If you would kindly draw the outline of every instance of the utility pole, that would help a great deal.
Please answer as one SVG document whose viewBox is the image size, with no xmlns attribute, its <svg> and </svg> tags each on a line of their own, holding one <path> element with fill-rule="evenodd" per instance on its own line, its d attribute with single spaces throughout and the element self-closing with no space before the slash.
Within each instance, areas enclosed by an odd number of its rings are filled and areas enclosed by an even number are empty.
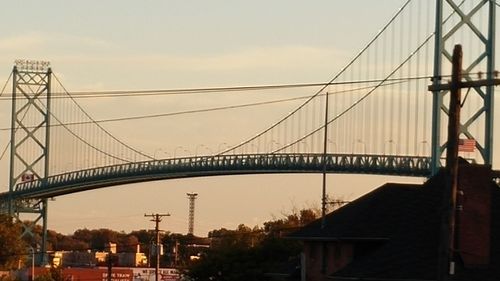
<svg viewBox="0 0 500 281">
<path fill-rule="evenodd" d="M 457 232 L 455 223 L 457 218 L 457 208 L 456 201 L 458 186 L 458 149 L 461 124 L 460 121 L 461 97 L 461 89 L 466 88 L 496 85 L 500 84 L 500 79 L 492 79 L 462 82 L 462 49 L 461 45 L 455 45 L 452 58 L 452 79 L 449 84 L 428 86 L 430 91 L 439 91 L 450 90 L 450 95 L 448 133 L 446 163 L 446 184 L 443 195 L 443 211 L 441 219 L 441 227 L 438 262 L 438 281 L 444 281 L 451 280 L 455 274 L 455 260 L 456 256 L 459 252 L 456 232 Z"/>
<path fill-rule="evenodd" d="M 111 248 L 108 252 L 107 261 L 107 281 L 112 281 L 112 264 L 113 262 L 112 257 L 112 253 Z"/>
<path fill-rule="evenodd" d="M 460 85 L 462 74 L 462 49 L 461 45 L 456 45 L 453 52 L 452 63 L 452 74 L 450 86 L 450 95 L 448 133 L 446 165 L 447 177 L 444 195 L 444 216 L 441 227 L 442 235 L 440 249 L 440 272 L 442 280 L 449 280 L 449 277 L 455 274 L 455 256 L 457 249 L 455 243 L 456 199 L 458 184 L 458 146 L 460 131 L 460 121 L 461 91 Z"/>
<path fill-rule="evenodd" d="M 159 281 L 159 276 L 160 256 L 160 240 L 159 231 L 160 233 L 159 226 L 160 221 L 161 223 L 162 217 L 169 216 L 171 215 L 169 214 L 152 214 L 148 215 L 146 214 L 143 216 L 148 217 L 152 217 L 151 221 L 155 222 L 156 243 L 156 258 L 155 277 L 155 281 Z"/>
</svg>

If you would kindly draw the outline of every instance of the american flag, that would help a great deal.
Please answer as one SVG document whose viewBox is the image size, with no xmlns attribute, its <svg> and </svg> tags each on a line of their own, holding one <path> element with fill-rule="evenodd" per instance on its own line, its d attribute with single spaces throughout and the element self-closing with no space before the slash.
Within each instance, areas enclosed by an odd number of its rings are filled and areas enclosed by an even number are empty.
<svg viewBox="0 0 500 281">
<path fill-rule="evenodd" d="M 21 181 L 23 182 L 32 181 L 34 180 L 34 175 L 29 173 L 23 173 L 21 177 Z"/>
<path fill-rule="evenodd" d="M 473 152 L 475 151 L 476 141 L 473 139 L 459 139 L 458 147 L 458 151 L 467 152 Z"/>
</svg>

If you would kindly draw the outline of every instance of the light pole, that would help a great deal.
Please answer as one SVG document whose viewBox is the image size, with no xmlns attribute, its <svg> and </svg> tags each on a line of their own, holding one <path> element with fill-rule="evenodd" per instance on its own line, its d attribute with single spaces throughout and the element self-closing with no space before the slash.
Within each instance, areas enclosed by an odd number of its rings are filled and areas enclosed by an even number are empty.
<svg viewBox="0 0 500 281">
<path fill-rule="evenodd" d="M 269 142 L 270 152 L 273 152 L 274 148 L 274 145 L 272 144 L 276 144 L 278 150 L 279 146 L 280 148 L 280 143 L 274 140 L 271 140 L 270 144 Z"/>
<path fill-rule="evenodd" d="M 33 281 L 35 278 L 35 274 L 34 270 L 35 266 L 35 251 L 33 247 L 30 247 L 31 257 L 32 255 L 31 260 L 31 281 Z"/>
<path fill-rule="evenodd" d="M 198 148 L 204 146 L 203 144 L 198 144 L 195 148 L 195 157 L 197 157 L 198 152 Z"/>
<path fill-rule="evenodd" d="M 309 147 L 307 143 L 305 141 L 302 141 L 298 143 L 300 144 L 304 144 L 303 145 L 306 150 L 305 152 L 308 152 L 309 151 Z M 300 145 L 299 146 L 299 154 L 300 152 Z"/>
<path fill-rule="evenodd" d="M 396 142 L 394 140 L 390 139 L 389 141 L 388 139 L 389 149 L 389 154 L 392 155 L 393 155 L 393 151 L 392 147 L 395 146 L 395 153 L 398 154 L 399 154 L 399 151 L 398 146 Z"/>
<path fill-rule="evenodd" d="M 421 143 L 422 155 L 423 157 L 426 154 L 428 143 L 426 140 L 424 140 L 419 143 Z M 419 156 L 420 156 L 420 153 L 416 154 Z"/>
<path fill-rule="evenodd" d="M 328 139 L 328 143 L 331 143 L 333 145 L 333 149 L 332 152 L 334 153 L 338 153 L 337 148 L 337 144 L 336 142 L 331 140 L 332 139 Z"/>
<path fill-rule="evenodd" d="M 209 155 L 213 155 L 214 154 L 212 149 L 210 147 L 206 146 L 205 145 L 205 149 L 211 154 Z"/>
<path fill-rule="evenodd" d="M 181 146 L 177 146 L 174 150 L 173 155 L 174 160 L 176 157 L 176 155 L 177 149 L 182 148 L 180 149 L 184 148 Z"/>
<path fill-rule="evenodd" d="M 256 149 L 254 153 L 259 153 L 260 152 L 260 148 L 258 144 L 256 145 L 252 143 L 251 144 L 252 149 L 254 147 L 256 147 Z"/>
<path fill-rule="evenodd" d="M 157 152 L 162 151 L 162 148 L 158 148 L 160 149 L 156 149 L 154 152 L 153 156 L 154 160 L 157 160 L 156 156 Z"/>
<path fill-rule="evenodd" d="M 366 154 L 366 143 L 360 139 L 357 139 L 356 142 L 357 143 L 361 145 L 362 147 L 363 154 Z"/>
<path fill-rule="evenodd" d="M 221 146 L 225 146 L 223 147 L 228 148 L 228 144 L 225 142 L 221 143 L 218 145 L 217 153 L 221 153 L 222 152 L 221 147 Z"/>
</svg>

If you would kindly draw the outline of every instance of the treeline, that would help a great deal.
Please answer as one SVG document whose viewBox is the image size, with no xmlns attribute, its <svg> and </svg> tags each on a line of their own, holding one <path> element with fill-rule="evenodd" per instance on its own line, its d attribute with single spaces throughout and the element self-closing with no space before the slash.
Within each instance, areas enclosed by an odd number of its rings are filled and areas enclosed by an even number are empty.
<svg viewBox="0 0 500 281">
<path fill-rule="evenodd" d="M 208 232 L 208 239 L 202 239 L 189 235 L 170 233 L 161 233 L 161 239 L 164 249 L 164 255 L 161 260 L 161 266 L 175 266 L 186 270 L 187 274 L 194 280 L 265 280 L 274 273 L 293 273 L 297 268 L 301 246 L 299 241 L 284 239 L 286 234 L 318 218 L 319 214 L 318 210 L 310 209 L 303 209 L 266 222 L 261 226 L 251 227 L 241 224 L 234 230 L 222 228 Z M 128 233 L 104 229 L 79 229 L 69 236 L 53 231 L 48 231 L 48 251 L 82 251 L 91 250 L 104 251 L 107 243 L 112 242 L 117 244 L 118 252 L 135 252 L 137 245 L 141 245 L 141 251 L 149 255 L 149 250 L 155 238 L 155 233 L 151 230 L 139 230 Z M 5 238 L 1 236 L 9 233 L 8 229 L 14 230 L 15 234 L 10 233 L 8 237 L 12 243 L 22 243 L 14 238 L 20 234 L 20 228 L 18 224 L 9 223 L 9 220 L 4 218 L 0 223 L 0 241 Z M 36 227 L 34 240 L 41 239 L 41 227 Z M 33 245 L 33 241 L 26 240 L 17 250 Z M 7 269 L 11 267 L 12 263 L 7 264 L 5 258 L 0 268 Z"/>
<path fill-rule="evenodd" d="M 209 232 L 209 236 L 212 240 L 212 246 L 203 253 L 200 258 L 190 264 L 187 274 L 194 280 L 241 280 L 254 281 L 271 280 L 273 276 L 282 276 L 286 274 L 295 279 L 299 278 L 300 253 L 303 248 L 300 241 L 286 239 L 286 234 L 318 218 L 320 212 L 310 209 L 304 209 L 274 220 L 265 222 L 263 227 L 250 228 L 244 225 L 240 225 L 234 230 L 220 229 Z"/>
</svg>

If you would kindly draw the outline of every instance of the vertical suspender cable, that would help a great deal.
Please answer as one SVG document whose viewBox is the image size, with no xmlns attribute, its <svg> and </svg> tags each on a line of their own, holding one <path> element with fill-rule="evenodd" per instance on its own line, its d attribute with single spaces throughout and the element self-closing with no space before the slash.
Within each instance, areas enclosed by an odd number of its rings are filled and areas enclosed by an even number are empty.
<svg viewBox="0 0 500 281">
<path fill-rule="evenodd" d="M 408 81 L 407 86 L 407 93 L 408 94 L 404 95 L 406 97 L 405 101 L 406 107 L 406 138 L 406 155 L 410 155 L 410 120 L 411 112 L 412 106 L 411 108 L 412 91 L 411 87 L 412 83 Z M 412 36 L 409 34 L 413 34 L 412 29 L 412 14 L 410 11 L 408 14 L 408 44 L 407 49 L 411 50 L 412 49 L 411 44 L 412 40 Z M 408 67 L 407 65 L 408 70 L 408 74 L 407 77 L 411 77 L 412 63 L 412 59 L 408 61 Z"/>
<path fill-rule="evenodd" d="M 415 117 L 414 124 L 415 122 L 414 139 L 414 145 L 413 143 L 414 149 L 413 154 L 418 156 L 419 148 L 418 150 L 419 130 L 419 115 L 420 101 L 419 96 L 426 93 L 420 93 L 420 81 L 416 79 L 415 84 Z M 421 30 L 421 1 L 417 1 L 417 20 L 416 24 L 417 28 L 417 32 L 416 33 L 420 42 Z M 420 63 L 421 53 L 418 53 L 416 59 L 416 65 L 415 72 L 416 76 L 421 76 L 420 69 Z"/>
</svg>

